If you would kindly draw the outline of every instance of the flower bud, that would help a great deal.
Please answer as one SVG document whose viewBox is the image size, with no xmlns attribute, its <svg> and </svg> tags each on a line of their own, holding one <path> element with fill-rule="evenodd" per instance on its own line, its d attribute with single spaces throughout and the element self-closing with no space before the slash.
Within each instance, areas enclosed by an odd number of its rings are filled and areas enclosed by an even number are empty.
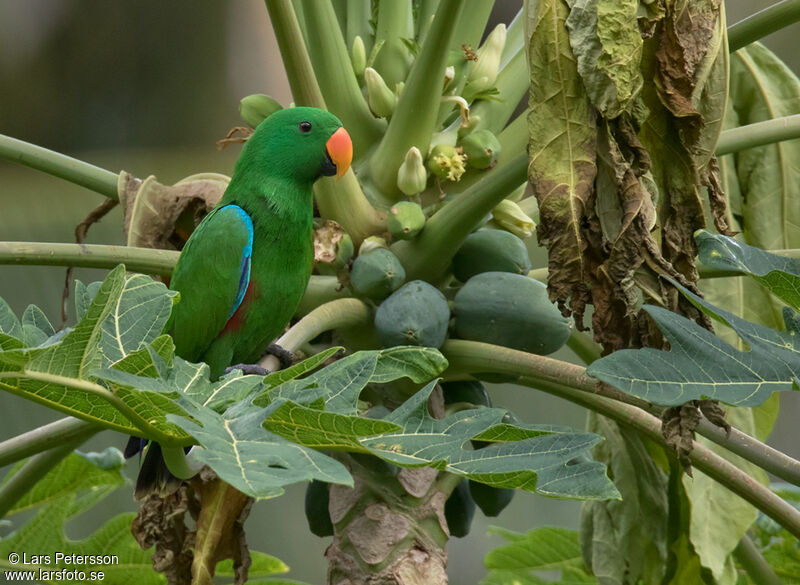
<svg viewBox="0 0 800 585">
<path fill-rule="evenodd" d="M 455 77 L 455 67 L 451 65 L 446 67 L 445 72 L 445 78 L 443 88 L 445 91 L 449 85 Z"/>
<path fill-rule="evenodd" d="M 396 95 L 391 91 L 379 73 L 370 67 L 367 67 L 364 72 L 367 90 L 368 102 L 370 109 L 374 116 L 386 118 L 391 116 L 394 111 L 396 105 L 397 99 Z"/>
<path fill-rule="evenodd" d="M 356 36 L 353 41 L 351 52 L 351 60 L 355 74 L 359 76 L 363 75 L 365 70 L 367 57 L 363 40 L 360 36 Z"/>
<path fill-rule="evenodd" d="M 493 219 L 500 227 L 522 239 L 532 236 L 535 226 L 534 220 L 527 216 L 522 210 L 517 203 L 504 199 L 498 205 L 493 208 L 492 213 Z"/>
<path fill-rule="evenodd" d="M 420 151 L 415 147 L 411 147 L 407 153 L 403 162 L 398 170 L 397 179 L 398 188 L 406 195 L 414 195 L 424 190 L 427 182 L 427 173 L 423 163 Z"/>
<path fill-rule="evenodd" d="M 501 146 L 498 140 L 492 132 L 485 130 L 477 130 L 471 133 L 464 138 L 461 144 L 464 153 L 467 157 L 467 164 L 473 168 L 482 169 L 488 169 L 493 167 L 497 162 L 498 157 L 501 151 Z"/>
<path fill-rule="evenodd" d="M 273 113 L 283 108 L 276 100 L 264 94 L 253 94 L 243 98 L 240 102 L 239 109 L 242 119 L 254 129 L 266 118 Z"/>
<path fill-rule="evenodd" d="M 506 42 L 506 26 L 501 23 L 492 31 L 484 43 L 476 52 L 477 60 L 469 62 L 467 73 L 467 77 L 470 88 L 474 94 L 487 89 L 495 83 L 498 74 L 501 56 Z"/>
<path fill-rule="evenodd" d="M 462 154 L 453 146 L 446 144 L 437 144 L 431 151 L 428 161 L 428 167 L 433 173 L 439 177 L 458 182 L 465 171 L 464 163 L 466 157 Z"/>
<path fill-rule="evenodd" d="M 412 239 L 423 229 L 426 219 L 423 210 L 419 204 L 406 201 L 395 203 L 389 210 L 386 222 L 387 228 L 394 239 L 400 239 L 407 240 Z"/>
</svg>

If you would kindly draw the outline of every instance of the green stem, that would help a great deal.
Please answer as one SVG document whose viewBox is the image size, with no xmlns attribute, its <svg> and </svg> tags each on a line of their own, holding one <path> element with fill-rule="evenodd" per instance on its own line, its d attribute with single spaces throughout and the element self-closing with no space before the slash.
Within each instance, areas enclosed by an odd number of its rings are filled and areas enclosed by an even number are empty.
<svg viewBox="0 0 800 585">
<path fill-rule="evenodd" d="M 494 4 L 494 0 L 470 0 L 468 9 L 463 11 L 456 22 L 453 38 L 450 46 L 450 50 L 460 51 L 462 44 L 477 50 L 492 11 Z"/>
<path fill-rule="evenodd" d="M 325 109 L 325 102 L 316 79 L 314 72 L 305 44 L 302 31 L 290 0 L 266 0 L 266 4 L 276 38 L 287 75 L 291 91 L 297 105 L 310 106 Z"/>
<path fill-rule="evenodd" d="M 0 242 L 0 264 L 64 266 L 75 266 L 110 269 L 123 262 L 130 271 L 169 276 L 172 271 L 179 256 L 178 252 L 145 248 L 104 245 L 89 245 L 39 242 Z"/>
<path fill-rule="evenodd" d="M 433 21 L 440 0 L 419 0 L 418 5 L 418 12 L 416 25 L 417 29 L 417 35 L 416 37 L 419 43 L 424 43 Z"/>
<path fill-rule="evenodd" d="M 323 304 L 306 315 L 277 340 L 276 344 L 289 351 L 293 352 L 325 331 L 355 327 L 364 327 L 370 323 L 372 318 L 372 312 L 368 305 L 362 301 L 354 298 L 342 298 Z M 275 355 L 267 355 L 259 361 L 259 365 L 271 371 L 275 371 L 281 367 Z"/>
<path fill-rule="evenodd" d="M 772 567 L 766 560 L 747 534 L 741 540 L 733 552 L 735 558 L 739 562 L 756 585 L 782 585 L 782 581 L 774 571 Z"/>
<path fill-rule="evenodd" d="M 83 391 L 99 397 L 109 403 L 134 424 L 141 433 L 148 438 L 169 445 L 181 444 L 175 438 L 165 434 L 152 425 L 115 394 L 104 387 L 91 381 L 37 371 L 27 370 L 23 371 L 14 371 L 0 372 L 0 379 L 23 379 L 34 380 L 59 387 Z M 48 401 L 46 404 L 53 409 L 76 415 L 81 414 L 62 407 L 60 403 Z M 95 423 L 112 429 L 124 432 L 129 431 L 126 428 L 100 420 L 94 420 Z M 26 393 L 21 394 L 25 398 L 36 400 L 36 396 Z"/>
<path fill-rule="evenodd" d="M 435 282 L 445 274 L 454 255 L 464 240 L 475 228 L 497 203 L 525 181 L 528 161 L 527 153 L 522 152 L 502 168 L 493 171 L 454 199 L 429 219 L 420 235 L 413 240 L 398 242 L 392 246 L 392 250 L 402 262 L 409 280 L 418 279 Z"/>
<path fill-rule="evenodd" d="M 800 138 L 800 114 L 797 114 L 759 122 L 744 126 L 723 131 L 717 143 L 715 155 L 719 156 L 767 144 Z"/>
<path fill-rule="evenodd" d="M 287 350 L 293 351 L 303 344 L 310 341 L 322 333 L 328 330 L 366 325 L 372 317 L 370 309 L 363 301 L 352 298 L 343 298 L 321 305 L 304 317 L 283 335 L 276 343 Z"/>
<path fill-rule="evenodd" d="M 732 427 L 729 433 L 705 419 L 701 419 L 697 429 L 698 433 L 733 453 L 739 455 L 770 473 L 800 487 L 800 463 L 782 452 Z"/>
<path fill-rule="evenodd" d="M 391 89 L 398 83 L 405 80 L 411 60 L 409 51 L 403 40 L 413 38 L 413 28 L 412 5 L 411 0 L 392 0 L 388 2 L 381 2 L 378 6 L 378 14 L 375 35 L 375 43 L 384 42 L 376 58 L 373 66 L 380 74 Z"/>
<path fill-rule="evenodd" d="M 87 245 L 38 242 L 0 242 L 0 264 L 24 265 L 71 266 L 91 268 L 112 269 L 122 262 L 129 271 L 158 275 L 169 276 L 178 260 L 179 252 L 144 248 L 104 245 Z M 297 311 L 298 315 L 306 314 L 323 303 L 352 295 L 347 287 L 342 287 L 335 276 L 324 276 L 312 275 L 304 296 Z"/>
<path fill-rule="evenodd" d="M 99 425 L 72 417 L 66 417 L 9 439 L 0 443 L 0 468 L 25 458 L 53 448 L 59 445 L 76 440 L 85 440 L 101 430 Z"/>
<path fill-rule="evenodd" d="M 352 51 L 353 42 L 356 36 L 360 36 L 365 46 L 366 53 L 368 56 L 372 48 L 372 42 L 373 36 L 370 25 L 371 13 L 371 4 L 370 0 L 347 0 L 347 21 L 346 34 L 347 48 Z"/>
<path fill-rule="evenodd" d="M 524 13 L 524 9 L 520 9 L 517 13 L 512 21 L 507 28 L 506 43 L 501 54 L 500 67 L 502 70 L 524 45 L 524 26 L 525 20 Z"/>
<path fill-rule="evenodd" d="M 576 355 L 580 359 L 587 365 L 601 358 L 601 348 L 588 334 L 574 329 L 567 341 L 567 345 Z"/>
<path fill-rule="evenodd" d="M 473 372 L 491 372 L 524 377 L 534 383 L 555 384 L 570 388 L 589 397 L 600 397 L 613 400 L 627 407 L 635 407 L 648 416 L 661 413 L 659 409 L 642 400 L 623 393 L 587 375 L 584 367 L 554 359 L 494 345 L 470 341 L 448 340 L 441 350 L 450 363 L 447 374 L 455 376 Z M 774 450 L 756 439 L 738 431 L 732 431 L 730 437 L 706 421 L 698 426 L 697 432 L 724 448 L 769 471 L 781 479 L 799 486 L 800 462 Z"/>
<path fill-rule="evenodd" d="M 733 52 L 772 33 L 789 26 L 800 20 L 800 0 L 782 0 L 728 27 L 728 37 L 729 51 Z"/>
<path fill-rule="evenodd" d="M 307 314 L 321 305 L 338 299 L 351 297 L 352 293 L 349 287 L 343 287 L 336 276 L 320 276 L 314 275 L 310 279 L 304 295 L 294 316 L 302 316 Z"/>
<path fill-rule="evenodd" d="M 422 153 L 427 154 L 432 134 L 435 130 L 441 95 L 441 90 L 448 54 L 448 48 L 453 36 L 452 24 L 459 16 L 464 4 L 463 0 L 442 0 L 428 36 L 421 49 L 408 78 L 384 137 L 370 159 L 369 174 L 378 189 L 385 197 L 398 198 L 401 194 L 397 186 L 397 172 L 409 149 L 415 145 Z M 396 2 L 384 2 L 379 6 L 392 5 Z M 385 45 L 378 57 L 387 49 Z"/>
<path fill-rule="evenodd" d="M 109 171 L 57 152 L 0 134 L 0 158 L 19 163 L 54 176 L 61 178 L 101 194 L 114 200 L 118 200 L 118 193 L 117 189 L 118 175 Z"/>
<path fill-rule="evenodd" d="M 161 446 L 161 448 L 164 460 L 170 472 L 176 477 L 180 479 L 186 480 L 190 479 L 199 473 L 204 464 L 192 458 L 191 453 L 186 454 L 183 447 L 171 447 Z"/>
<path fill-rule="evenodd" d="M 526 51 L 521 47 L 512 57 L 506 66 L 500 70 L 495 85 L 498 91 L 497 100 L 479 100 L 475 106 L 471 108 L 470 115 L 478 116 L 480 120 L 475 129 L 487 129 L 496 134 L 503 130 L 525 94 L 529 87 L 529 81 L 527 75 Z"/>
<path fill-rule="evenodd" d="M 87 439 L 81 437 L 65 443 L 33 456 L 31 459 L 0 488 L 0 517 L 5 517 L 19 500 L 30 491 L 33 486 L 46 474 L 71 453 L 77 447 Z"/>
<path fill-rule="evenodd" d="M 340 118 L 352 137 L 355 151 L 355 160 L 362 158 L 382 136 L 386 127 L 385 121 L 374 117 L 370 111 L 357 81 L 348 51 L 338 25 L 337 18 L 330 0 L 304 0 L 309 53 L 315 73 L 329 110 Z"/>
</svg>

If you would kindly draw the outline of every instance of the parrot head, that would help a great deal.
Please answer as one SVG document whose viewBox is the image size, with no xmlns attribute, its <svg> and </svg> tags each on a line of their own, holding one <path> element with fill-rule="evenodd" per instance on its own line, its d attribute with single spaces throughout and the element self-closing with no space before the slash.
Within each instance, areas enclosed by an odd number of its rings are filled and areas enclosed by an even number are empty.
<svg viewBox="0 0 800 585">
<path fill-rule="evenodd" d="M 308 107 L 296 107 L 280 110 L 270 115 L 256 128 L 254 133 L 247 141 L 237 164 L 237 172 L 255 172 L 266 177 L 285 178 L 301 182 L 312 183 L 322 176 L 343 176 L 350 166 L 353 151 L 351 139 L 336 116 L 320 109 Z"/>
</svg>

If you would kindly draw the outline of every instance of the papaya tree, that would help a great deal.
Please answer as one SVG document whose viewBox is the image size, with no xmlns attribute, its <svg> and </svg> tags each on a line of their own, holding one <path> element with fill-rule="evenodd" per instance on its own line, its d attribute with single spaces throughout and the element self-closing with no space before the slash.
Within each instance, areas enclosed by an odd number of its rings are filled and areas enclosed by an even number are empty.
<svg viewBox="0 0 800 585">
<path fill-rule="evenodd" d="M 297 356 L 288 369 L 266 356 L 267 377 L 231 372 L 212 380 L 205 365 L 177 357 L 167 324 L 179 297 L 168 288 L 170 273 L 189 234 L 217 202 L 230 179 L 200 170 L 173 185 L 101 168 L 1 135 L 0 155 L 106 196 L 76 232 L 78 243 L 1 242 L 1 262 L 108 268 L 103 282 L 74 284 L 75 324 L 57 331 L 42 310 L 31 305 L 19 317 L 0 301 L 0 388 L 65 414 L 63 419 L 0 443 L 0 463 L 15 464 L 0 486 L 0 510 L 6 516 L 37 508 L 36 516 L 0 541 L 0 562 L 25 546 L 118 555 L 118 564 L 87 560 L 77 571 L 106 571 L 113 582 L 204 584 L 231 577 L 235 583 L 284 583 L 279 559 L 248 550 L 246 517 L 257 500 L 279 497 L 290 483 L 308 482 L 305 514 L 312 533 L 327 538 L 328 583 L 447 584 L 447 540 L 468 535 L 476 507 L 492 518 L 502 512 L 516 490 L 583 501 L 579 531 L 546 527 L 520 534 L 497 529 L 508 543 L 486 555 L 487 584 L 555 583 L 794 583 L 800 573 L 800 462 L 764 443 L 778 414 L 778 392 L 798 389 L 800 284 L 799 219 L 800 80 L 757 39 L 800 19 L 800 1 L 786 0 L 729 28 L 721 0 L 528 0 L 513 21 L 486 29 L 494 3 L 489 0 L 266 0 L 295 104 L 328 109 L 339 117 L 354 140 L 353 168 L 339 181 L 324 179 L 315 187 L 315 270 L 294 319 L 277 343 Z M 120 452 L 82 453 L 75 449 L 103 428 L 159 442 L 170 470 L 182 483 L 175 493 L 144 498 L 138 514 L 117 516 L 84 541 L 68 541 L 63 523 L 123 484 Z M 521 420 L 512 412 L 492 406 L 493 381 L 554 395 L 587 409 L 587 431 Z M 88 227 L 118 203 L 124 207 L 126 247 L 82 244 Z M 243 142 L 262 121 L 287 105 L 258 93 L 241 99 L 243 125 L 220 143 Z M 566 344 L 581 364 L 546 357 Z M 547 266 L 533 266 L 529 251 L 538 245 L 546 252 Z"/>
</svg>

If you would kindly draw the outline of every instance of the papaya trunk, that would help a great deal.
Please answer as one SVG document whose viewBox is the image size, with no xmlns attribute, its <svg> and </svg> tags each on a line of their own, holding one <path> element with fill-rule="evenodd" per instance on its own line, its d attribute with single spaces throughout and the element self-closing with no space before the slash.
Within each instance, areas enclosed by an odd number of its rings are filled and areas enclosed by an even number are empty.
<svg viewBox="0 0 800 585">
<path fill-rule="evenodd" d="M 446 585 L 448 581 L 446 571 L 447 554 L 445 549 L 449 534 L 444 514 L 445 503 L 453 486 L 447 475 L 430 468 L 397 469 L 369 456 L 347 457 L 346 462 L 355 480 L 354 488 L 332 484 L 330 491 L 329 510 L 334 529 L 334 541 L 328 549 L 328 585 Z"/>
</svg>

